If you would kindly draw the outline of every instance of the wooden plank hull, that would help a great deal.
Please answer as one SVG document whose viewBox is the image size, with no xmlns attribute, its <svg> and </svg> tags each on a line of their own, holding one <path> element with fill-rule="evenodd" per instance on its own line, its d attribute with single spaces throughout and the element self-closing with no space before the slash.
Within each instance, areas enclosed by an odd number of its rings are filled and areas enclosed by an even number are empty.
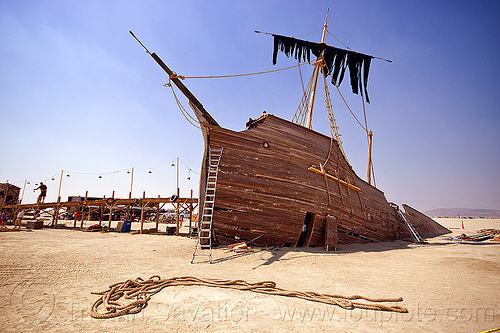
<svg viewBox="0 0 500 333">
<path fill-rule="evenodd" d="M 334 247 L 338 244 L 388 241 L 411 237 L 408 231 L 386 199 L 384 193 L 364 181 L 357 176 L 343 155 L 336 141 L 322 134 L 269 114 L 257 127 L 238 132 L 211 125 L 205 137 L 205 147 L 225 147 L 220 161 L 213 222 L 213 228 L 218 241 L 224 243 L 254 240 L 251 245 L 268 246 L 327 246 Z M 428 225 L 433 234 L 446 231 L 434 226 L 434 221 L 421 218 L 418 223 Z M 203 184 L 200 185 L 200 202 L 203 202 Z M 336 230 L 324 230 L 327 225 L 336 225 Z M 327 223 L 326 219 L 329 214 L 336 223 Z"/>
</svg>

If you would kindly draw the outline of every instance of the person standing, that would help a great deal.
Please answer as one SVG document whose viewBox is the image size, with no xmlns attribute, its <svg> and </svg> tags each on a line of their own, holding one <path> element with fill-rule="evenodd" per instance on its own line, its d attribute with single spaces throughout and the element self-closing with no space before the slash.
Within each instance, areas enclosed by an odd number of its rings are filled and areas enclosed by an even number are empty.
<svg viewBox="0 0 500 333">
<path fill-rule="evenodd" d="M 6 222 L 8 221 L 4 220 L 4 216 L 3 212 L 0 212 L 0 229 L 2 229 L 6 228 Z"/>
<path fill-rule="evenodd" d="M 78 210 L 76 210 L 74 214 L 74 227 L 76 227 L 76 224 L 79 219 L 80 219 L 81 215 L 80 211 Z"/>
<path fill-rule="evenodd" d="M 39 189 L 40 189 L 40 195 L 38 196 L 37 203 L 44 203 L 45 198 L 46 196 L 47 190 L 47 186 L 41 182 L 40 181 L 40 186 L 33 190 L 35 191 Z"/>
<path fill-rule="evenodd" d="M 3 213 L 1 215 L 1 223 L 2 227 L 6 229 L 7 227 L 8 218 L 8 214 L 7 211 L 3 211 Z"/>
<path fill-rule="evenodd" d="M 14 229 L 21 229 L 22 219 L 23 221 L 24 215 L 24 211 L 22 208 L 19 212 L 15 221 L 15 224 Z"/>
</svg>

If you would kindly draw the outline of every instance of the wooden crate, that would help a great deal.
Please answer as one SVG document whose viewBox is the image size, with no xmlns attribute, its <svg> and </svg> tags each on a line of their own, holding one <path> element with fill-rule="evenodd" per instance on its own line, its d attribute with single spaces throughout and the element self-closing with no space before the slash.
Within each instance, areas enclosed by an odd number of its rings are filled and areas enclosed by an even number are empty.
<svg viewBox="0 0 500 333">
<path fill-rule="evenodd" d="M 29 229 L 42 229 L 43 227 L 43 221 L 27 221 L 26 224 L 26 228 Z"/>
<path fill-rule="evenodd" d="M 123 227 L 124 223 L 123 221 L 119 221 L 116 227 L 116 231 L 121 232 L 122 232 Z"/>
</svg>

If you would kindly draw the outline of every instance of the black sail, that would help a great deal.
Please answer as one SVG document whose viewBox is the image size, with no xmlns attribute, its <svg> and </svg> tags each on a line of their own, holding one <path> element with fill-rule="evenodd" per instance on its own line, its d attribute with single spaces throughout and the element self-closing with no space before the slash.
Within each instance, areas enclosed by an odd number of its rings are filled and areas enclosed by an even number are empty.
<svg viewBox="0 0 500 333">
<path fill-rule="evenodd" d="M 290 37 L 283 36 L 274 34 L 273 64 L 276 64 L 278 51 L 282 52 L 288 57 L 292 56 L 299 61 L 310 61 L 310 56 L 311 52 L 315 57 L 323 56 L 326 67 L 322 69 L 324 76 L 330 75 L 332 78 L 332 83 L 338 86 L 342 83 L 345 72 L 348 67 L 352 91 L 355 94 L 361 93 L 369 104 L 369 99 L 367 91 L 368 77 L 371 60 L 371 56 L 347 50 L 336 48 L 323 43 L 316 43 Z"/>
</svg>

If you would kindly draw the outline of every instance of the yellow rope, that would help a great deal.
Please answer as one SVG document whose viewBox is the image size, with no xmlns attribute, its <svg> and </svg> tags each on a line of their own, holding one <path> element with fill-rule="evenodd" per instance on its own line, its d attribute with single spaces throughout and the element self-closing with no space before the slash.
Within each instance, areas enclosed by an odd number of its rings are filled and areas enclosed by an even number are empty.
<svg viewBox="0 0 500 333">
<path fill-rule="evenodd" d="M 225 75 L 200 76 L 186 76 L 176 75 L 175 77 L 182 79 L 191 79 L 222 78 L 240 77 L 244 76 L 257 75 L 271 73 L 289 69 L 304 65 L 304 64 L 308 64 L 311 62 L 305 62 L 303 63 L 299 63 L 299 64 L 283 68 L 273 70 L 265 71 L 250 73 L 239 74 Z"/>
<path fill-rule="evenodd" d="M 362 124 L 355 115 L 349 106 L 347 102 L 341 92 L 334 79 L 332 78 L 333 83 L 342 99 L 344 102 L 346 106 L 352 115 L 361 127 L 368 133 L 368 131 L 366 127 L 362 125 Z"/>
<path fill-rule="evenodd" d="M 248 291 L 264 294 L 300 298 L 306 300 L 339 306 L 351 310 L 356 308 L 363 309 L 407 313 L 408 309 L 395 305 L 376 304 L 387 302 L 401 302 L 403 298 L 382 298 L 378 299 L 365 297 L 358 295 L 347 296 L 287 290 L 276 287 L 276 283 L 272 281 L 266 281 L 251 283 L 241 280 L 202 279 L 190 276 L 176 277 L 162 279 L 158 276 L 153 276 L 147 280 L 139 278 L 135 280 L 128 280 L 110 285 L 107 290 L 99 292 L 92 292 L 92 294 L 101 296 L 92 304 L 90 313 L 91 317 L 98 319 L 107 319 L 129 314 L 137 314 L 145 308 L 151 297 L 166 287 L 177 286 L 200 286 L 215 287 Z M 128 304 L 125 300 L 131 300 Z M 99 309 L 105 307 L 104 311 Z M 356 300 L 363 300 L 363 303 Z"/>
<path fill-rule="evenodd" d="M 174 89 L 173 88 L 172 84 L 170 82 L 164 85 L 166 87 L 170 87 L 177 104 L 182 114 L 188 122 L 196 128 L 201 129 L 200 124 L 199 126 L 199 121 L 189 114 L 189 112 L 185 109 L 180 101 L 177 96 Z M 188 119 L 191 118 L 192 120 Z"/>
</svg>

